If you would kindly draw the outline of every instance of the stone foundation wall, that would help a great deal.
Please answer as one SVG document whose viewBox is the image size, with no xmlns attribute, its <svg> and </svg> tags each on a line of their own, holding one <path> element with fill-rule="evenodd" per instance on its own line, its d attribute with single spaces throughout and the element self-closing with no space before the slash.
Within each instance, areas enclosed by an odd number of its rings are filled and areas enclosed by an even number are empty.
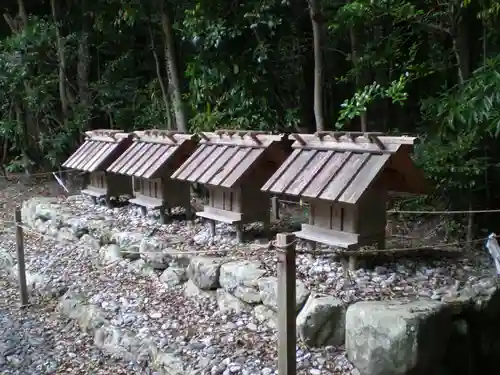
<svg viewBox="0 0 500 375">
<path fill-rule="evenodd" d="M 497 372 L 500 367 L 500 295 L 496 279 L 491 278 L 474 290 L 449 296 L 448 300 L 438 301 L 424 299 L 410 302 L 390 300 L 357 302 L 348 306 L 335 297 L 317 295 L 298 280 L 296 285 L 297 303 L 297 330 L 299 338 L 310 346 L 345 345 L 349 358 L 363 375 L 427 374 L 474 375 L 483 371 Z M 36 198 L 26 202 L 21 210 L 24 223 L 40 232 L 58 239 L 83 244 L 88 251 L 96 250 L 103 265 L 124 264 L 159 280 L 173 288 L 183 288 L 186 296 L 194 298 L 214 298 L 222 312 L 251 312 L 260 320 L 276 328 L 277 310 L 277 279 L 256 261 L 186 254 L 174 251 L 169 243 L 152 235 L 132 232 L 117 232 L 106 218 L 76 218 L 63 206 L 49 199 Z M 64 310 L 70 315 L 75 299 L 67 297 L 61 302 Z M 105 339 L 95 341 L 105 344 Z"/>
</svg>

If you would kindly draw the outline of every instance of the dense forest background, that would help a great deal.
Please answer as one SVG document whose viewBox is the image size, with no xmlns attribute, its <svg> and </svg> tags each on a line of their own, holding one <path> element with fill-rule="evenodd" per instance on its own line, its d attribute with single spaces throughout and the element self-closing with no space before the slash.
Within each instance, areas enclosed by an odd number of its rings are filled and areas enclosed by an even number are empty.
<svg viewBox="0 0 500 375">
<path fill-rule="evenodd" d="M 189 0 L 179 2 L 161 0 L 4 0 L 2 4 L 3 18 L 0 23 L 0 159 L 10 172 L 54 168 L 82 141 L 82 131 L 98 128 L 132 129 L 167 128 L 190 132 L 220 128 L 266 129 L 275 131 L 356 130 L 418 135 L 421 141 L 414 158 L 424 169 L 435 188 L 430 198 L 435 205 L 458 208 L 478 208 L 499 206 L 500 63 L 500 3 L 495 0 Z"/>
</svg>

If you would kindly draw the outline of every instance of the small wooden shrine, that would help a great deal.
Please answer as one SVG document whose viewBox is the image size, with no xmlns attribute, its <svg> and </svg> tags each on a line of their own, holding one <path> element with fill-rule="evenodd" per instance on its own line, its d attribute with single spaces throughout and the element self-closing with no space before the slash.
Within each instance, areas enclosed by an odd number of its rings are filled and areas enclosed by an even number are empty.
<svg viewBox="0 0 500 375">
<path fill-rule="evenodd" d="M 117 159 L 131 144 L 131 135 L 118 130 L 101 129 L 85 132 L 86 137 L 84 143 L 63 163 L 63 167 L 87 172 L 83 188 L 81 193 L 90 196 L 96 203 L 98 199 L 105 198 L 107 203 L 110 204 L 110 198 L 117 198 L 122 195 L 132 195 L 132 185 L 130 179 L 125 176 L 118 175 L 106 172 L 107 167 Z"/>
<path fill-rule="evenodd" d="M 241 243 L 243 239 L 242 224 L 263 221 L 267 227 L 270 219 L 269 194 L 260 190 L 263 183 L 275 172 L 291 151 L 290 147 L 291 143 L 285 135 L 273 135 L 263 132 L 221 130 L 214 133 L 200 133 L 200 145 L 188 160 L 173 174 L 172 178 L 193 183 L 205 184 L 209 192 L 209 203 L 205 205 L 203 211 L 195 213 L 199 216 L 209 220 L 212 236 L 215 232 L 215 222 L 217 221 L 235 225 L 238 239 Z"/>
<path fill-rule="evenodd" d="M 303 224 L 301 231 L 295 233 L 297 237 L 316 243 L 353 250 L 361 246 L 376 244 L 380 249 L 385 248 L 386 210 L 388 191 L 422 194 L 427 191 L 427 185 L 422 171 L 415 167 L 410 156 L 416 138 L 403 136 L 399 137 L 382 136 L 382 133 L 363 133 L 319 132 L 315 134 L 293 134 L 289 137 L 295 141 L 292 146 L 294 150 L 284 163 L 262 187 L 262 191 L 275 194 L 285 194 L 299 197 L 310 206 L 309 224 Z"/>
<path fill-rule="evenodd" d="M 161 221 L 166 222 L 166 210 L 169 215 L 172 207 L 185 207 L 187 217 L 191 217 L 190 187 L 188 182 L 170 179 L 171 174 L 192 154 L 196 147 L 195 136 L 176 132 L 161 130 L 147 130 L 132 133 L 133 143 L 123 154 L 110 165 L 107 171 L 113 173 L 133 177 L 135 197 L 128 202 L 143 207 L 144 214 L 149 209 L 160 209 Z"/>
</svg>

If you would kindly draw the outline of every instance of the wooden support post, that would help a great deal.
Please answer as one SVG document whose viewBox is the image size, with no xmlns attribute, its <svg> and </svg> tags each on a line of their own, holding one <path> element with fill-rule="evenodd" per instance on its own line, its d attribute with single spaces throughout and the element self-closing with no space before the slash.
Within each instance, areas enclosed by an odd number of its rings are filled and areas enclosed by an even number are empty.
<svg viewBox="0 0 500 375">
<path fill-rule="evenodd" d="M 88 173 L 84 173 L 82 177 L 82 183 L 81 188 L 82 190 L 86 188 L 89 185 L 90 181 L 90 175 Z"/>
<path fill-rule="evenodd" d="M 147 216 L 148 211 L 146 207 L 144 206 L 140 206 L 140 209 L 143 216 Z"/>
<path fill-rule="evenodd" d="M 185 207 L 185 219 L 188 220 L 192 220 L 194 218 L 193 211 L 190 201 Z"/>
<path fill-rule="evenodd" d="M 163 207 L 160 207 L 159 214 L 160 212 L 160 224 L 166 224 L 167 220 L 167 216 L 171 216 L 167 214 L 167 209 Z"/>
<path fill-rule="evenodd" d="M 105 202 L 107 207 L 109 208 L 113 208 L 113 203 L 110 196 L 107 195 L 105 198 Z"/>
<path fill-rule="evenodd" d="M 472 213 L 472 206 L 473 205 L 469 204 L 469 211 L 467 219 L 467 231 L 466 235 L 467 249 L 468 251 L 472 251 L 473 247 L 473 225 L 474 213 Z"/>
<path fill-rule="evenodd" d="M 276 222 L 279 221 L 280 216 L 279 215 L 279 202 L 278 197 L 274 196 L 272 197 L 271 198 L 271 208 L 272 206 L 271 213 L 271 218 L 272 222 Z"/>
<path fill-rule="evenodd" d="M 212 237 L 214 237 L 216 233 L 216 225 L 215 220 L 210 220 L 210 219 L 208 220 L 210 235 Z"/>
<path fill-rule="evenodd" d="M 309 225 L 314 225 L 314 207 L 312 204 L 309 208 L 308 217 L 308 221 Z M 316 242 L 312 241 L 307 241 L 306 245 L 308 250 L 311 251 L 315 251 L 317 247 L 317 246 Z"/>
<path fill-rule="evenodd" d="M 290 233 L 278 233 L 276 239 L 277 255 L 278 261 L 277 265 L 278 287 L 278 375 L 296 375 L 296 275 L 295 244 L 295 235 Z"/>
<path fill-rule="evenodd" d="M 349 260 L 348 267 L 349 271 L 356 271 L 357 267 L 357 257 L 352 255 L 349 256 Z"/>
<path fill-rule="evenodd" d="M 239 243 L 243 243 L 244 240 L 243 225 L 241 222 L 239 222 L 235 224 L 236 236 L 238 244 Z"/>
<path fill-rule="evenodd" d="M 25 261 L 24 252 L 24 243 L 22 223 L 21 216 L 21 211 L 18 206 L 15 211 L 16 233 L 16 244 L 17 258 L 18 274 L 18 278 L 21 300 L 21 306 L 25 306 L 29 303 L 28 296 L 28 291 L 26 279 Z"/>
</svg>

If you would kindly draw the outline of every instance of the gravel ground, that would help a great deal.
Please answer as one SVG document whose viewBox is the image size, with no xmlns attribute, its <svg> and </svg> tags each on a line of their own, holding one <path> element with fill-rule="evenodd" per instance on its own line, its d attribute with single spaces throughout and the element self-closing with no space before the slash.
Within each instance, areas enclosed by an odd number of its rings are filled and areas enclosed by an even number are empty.
<svg viewBox="0 0 500 375">
<path fill-rule="evenodd" d="M 130 374 L 151 374 L 151 372 L 136 365 L 112 358 L 94 347 L 92 337 L 83 333 L 70 321 L 57 313 L 57 299 L 30 295 L 30 306 L 20 309 L 18 287 L 4 276 L 0 274 L 0 374 L 5 375 L 15 374 L 22 375 L 53 374 L 109 375 Z M 0 183 L 0 219 L 12 220 L 14 207 L 32 196 L 51 195 L 59 191 L 54 185 L 42 182 L 29 186 L 18 183 L 7 183 L 3 179 Z M 0 232 L 0 246 L 12 249 L 13 234 L 3 228 Z M 28 242 L 28 248 L 44 248 L 36 243 Z"/>
<path fill-rule="evenodd" d="M 113 267 L 103 267 L 98 264 L 96 252 L 86 251 L 79 245 L 62 243 L 27 233 L 25 241 L 27 264 L 29 271 L 44 273 L 54 297 L 33 299 L 33 305 L 23 310 L 17 308 L 17 292 L 14 285 L 4 281 L 1 292 L 0 319 L 2 334 L 0 344 L 5 358 L 0 363 L 0 374 L 123 374 L 151 373 L 148 362 L 131 363 L 115 360 L 93 348 L 91 338 L 86 336 L 57 314 L 56 299 L 62 289 L 79 295 L 87 301 L 101 308 L 112 324 L 132 331 L 139 336 L 152 338 L 160 348 L 172 350 L 193 368 L 199 368 L 199 374 L 276 374 L 276 331 L 248 313 L 232 314 L 222 313 L 213 301 L 186 297 L 182 286 L 172 288 L 129 267 L 125 260 Z M 371 270 L 361 269 L 352 275 L 352 285 L 344 277 L 342 266 L 330 257 L 316 257 L 306 254 L 297 257 L 298 277 L 313 291 L 334 295 L 348 302 L 359 300 L 400 298 L 413 299 L 427 298 L 438 299 L 461 288 L 473 287 L 491 276 L 491 267 L 485 254 L 473 254 L 470 258 L 424 262 L 406 260 L 384 264 Z M 198 222 L 193 225 L 181 221 L 159 226 L 155 216 L 142 217 L 137 210 L 126 207 L 112 210 L 94 206 L 77 198 L 64 203 L 79 217 L 104 218 L 114 230 L 152 232 L 174 242 L 177 250 L 217 250 L 227 256 L 259 259 L 271 275 L 275 273 L 276 260 L 274 252 L 262 250 L 263 239 L 247 245 L 236 245 L 231 229 L 223 225 L 218 226 L 220 234 L 213 239 L 208 238 L 208 229 Z M 351 374 L 355 373 L 342 348 L 328 348 L 314 351 L 299 344 L 297 351 L 298 375 Z M 19 189 L 11 188 L 4 191 L 2 216 L 9 217 L 16 199 L 25 199 L 30 195 L 46 195 L 52 193 L 36 188 L 19 195 Z M 7 230 L 0 239 L 2 247 L 14 251 L 13 234 Z M 47 364 L 55 371 L 51 372 L 41 367 Z M 8 350 L 16 345 L 14 354 Z M 45 340 L 43 344 L 36 345 L 41 339 Z"/>
</svg>

